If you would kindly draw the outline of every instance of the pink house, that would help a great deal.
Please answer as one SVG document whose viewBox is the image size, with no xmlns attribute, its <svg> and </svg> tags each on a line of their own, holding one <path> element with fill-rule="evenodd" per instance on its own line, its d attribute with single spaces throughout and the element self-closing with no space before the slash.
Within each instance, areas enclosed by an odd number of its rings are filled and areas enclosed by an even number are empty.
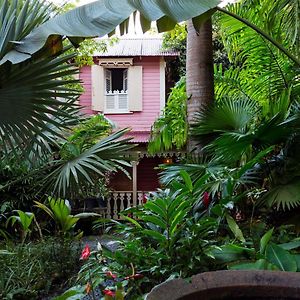
<svg viewBox="0 0 300 300">
<path fill-rule="evenodd" d="M 111 181 L 111 187 L 114 191 L 111 199 L 108 203 L 108 216 L 118 218 L 117 212 L 121 209 L 142 202 L 147 192 L 152 191 L 159 187 L 156 166 L 164 161 L 159 156 L 149 157 L 146 150 L 152 124 L 159 115 L 164 107 L 168 91 L 172 84 L 167 78 L 171 78 L 170 62 L 178 56 L 178 52 L 162 50 L 162 38 L 122 38 L 112 46 L 108 46 L 107 52 L 94 55 L 94 65 L 81 68 L 80 77 L 85 90 L 80 99 L 80 104 L 84 106 L 83 111 L 88 114 L 102 113 L 114 122 L 118 129 L 127 127 L 131 128 L 130 136 L 133 137 L 132 142 L 139 145 L 132 153 L 128 153 L 132 162 L 132 169 L 127 171 L 131 172 L 132 181 L 123 174 L 117 173 Z"/>
</svg>

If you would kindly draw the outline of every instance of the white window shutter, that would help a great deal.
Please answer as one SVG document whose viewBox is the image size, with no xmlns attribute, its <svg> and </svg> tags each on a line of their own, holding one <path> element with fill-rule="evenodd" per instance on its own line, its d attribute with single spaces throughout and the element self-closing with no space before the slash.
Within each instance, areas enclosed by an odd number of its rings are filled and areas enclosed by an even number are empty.
<svg viewBox="0 0 300 300">
<path fill-rule="evenodd" d="M 129 111 L 142 111 L 142 94 L 143 86 L 142 78 L 143 80 L 142 70 L 142 66 L 132 66 L 128 68 L 128 93 L 129 107 Z"/>
<path fill-rule="evenodd" d="M 97 65 L 93 65 L 91 68 L 92 78 L 92 110 L 97 111 L 103 111 L 104 109 L 105 92 L 104 85 L 104 80 L 105 82 L 104 75 L 104 68 L 101 66 Z"/>
</svg>

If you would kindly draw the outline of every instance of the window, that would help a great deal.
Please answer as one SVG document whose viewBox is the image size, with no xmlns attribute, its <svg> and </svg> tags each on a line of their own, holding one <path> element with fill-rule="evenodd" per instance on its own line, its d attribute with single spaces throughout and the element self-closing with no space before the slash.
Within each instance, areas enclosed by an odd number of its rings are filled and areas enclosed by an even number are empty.
<svg viewBox="0 0 300 300">
<path fill-rule="evenodd" d="M 142 66 L 115 66 L 114 68 L 112 63 L 104 66 L 98 65 L 94 65 L 91 67 L 92 73 L 92 109 L 95 111 L 100 111 L 106 113 L 125 113 L 138 111 L 142 111 L 142 91 L 143 87 L 142 78 Z"/>
<path fill-rule="evenodd" d="M 113 68 L 111 69 L 105 69 L 106 87 L 106 93 L 117 91 L 121 92 L 122 91 L 127 92 L 128 86 L 128 69 L 120 68 Z"/>
<path fill-rule="evenodd" d="M 106 91 L 105 108 L 105 112 L 124 112 L 128 111 L 128 96 L 127 92 L 128 86 L 128 78 L 127 80 L 128 69 L 120 68 L 113 68 L 111 69 L 105 69 L 105 85 Z"/>
</svg>

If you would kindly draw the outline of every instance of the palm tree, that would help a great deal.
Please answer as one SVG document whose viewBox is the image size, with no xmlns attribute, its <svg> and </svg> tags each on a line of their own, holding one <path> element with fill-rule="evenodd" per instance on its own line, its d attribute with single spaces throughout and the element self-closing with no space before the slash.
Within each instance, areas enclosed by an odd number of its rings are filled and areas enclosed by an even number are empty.
<svg viewBox="0 0 300 300">
<path fill-rule="evenodd" d="M 188 33 L 187 38 L 187 53 L 186 66 L 187 74 L 186 78 L 187 82 L 187 95 L 189 98 L 187 107 L 188 113 L 188 124 L 192 124 L 194 120 L 196 112 L 198 112 L 202 107 L 212 103 L 213 102 L 214 92 L 213 65 L 212 32 L 212 25 L 211 18 L 210 18 L 201 25 L 197 32 L 192 21 L 193 20 L 188 21 L 187 26 Z M 200 152 L 198 143 L 190 135 L 188 143 L 188 151 L 193 151 Z"/>
</svg>

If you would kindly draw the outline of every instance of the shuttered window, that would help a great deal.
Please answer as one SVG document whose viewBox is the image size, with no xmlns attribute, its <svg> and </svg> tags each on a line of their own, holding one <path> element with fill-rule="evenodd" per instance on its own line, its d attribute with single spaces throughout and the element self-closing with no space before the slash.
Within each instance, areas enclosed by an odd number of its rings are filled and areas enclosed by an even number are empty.
<svg viewBox="0 0 300 300">
<path fill-rule="evenodd" d="M 142 66 L 131 66 L 128 68 L 106 68 L 95 64 L 92 68 L 92 108 L 96 111 L 101 111 L 105 113 L 121 113 L 138 111 L 142 111 Z"/>
</svg>

